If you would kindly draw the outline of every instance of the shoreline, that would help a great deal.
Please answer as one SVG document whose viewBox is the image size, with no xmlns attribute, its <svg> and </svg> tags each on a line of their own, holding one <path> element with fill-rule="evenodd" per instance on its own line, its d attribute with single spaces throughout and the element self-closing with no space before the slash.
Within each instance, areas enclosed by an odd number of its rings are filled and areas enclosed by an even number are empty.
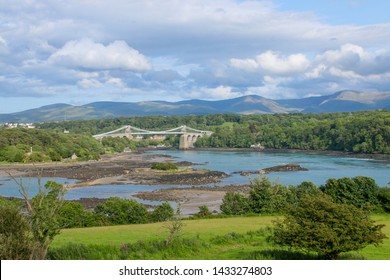
<svg viewBox="0 0 390 280">
<path fill-rule="evenodd" d="M 165 184 L 173 186 L 168 189 L 161 189 L 154 191 L 141 191 L 132 196 L 148 201 L 169 201 L 173 203 L 180 203 L 183 212 L 187 215 L 198 213 L 200 206 L 208 206 L 211 212 L 219 212 L 219 207 L 225 194 L 229 191 L 248 192 L 248 185 L 235 184 L 228 187 L 224 186 L 204 187 L 209 182 L 214 182 L 228 175 L 223 172 L 197 169 L 196 173 L 190 166 L 195 164 L 191 162 L 175 162 L 182 168 L 180 172 L 165 172 L 151 171 L 150 166 L 154 162 L 174 161 L 174 157 L 166 155 L 158 154 L 158 150 L 173 150 L 171 149 L 144 149 L 138 152 L 103 155 L 100 161 L 66 162 L 26 164 L 6 164 L 0 165 L 0 176 L 8 177 L 11 173 L 14 177 L 25 176 L 60 177 L 79 180 L 78 182 L 67 186 L 68 190 L 75 187 L 87 187 L 99 185 L 132 184 L 148 184 L 152 185 Z M 194 151 L 248 152 L 263 153 L 293 153 L 349 157 L 373 160 L 385 160 L 385 164 L 390 164 L 390 155 L 377 155 L 358 154 L 336 151 L 317 151 L 274 149 L 208 148 L 195 148 Z M 89 198 L 82 198 L 78 201 L 91 206 L 104 201 L 99 199 Z M 193 186 L 188 188 L 180 188 L 180 184 Z M 157 154 L 151 154 L 146 151 L 157 151 Z"/>
<path fill-rule="evenodd" d="M 390 162 L 390 154 L 374 154 L 358 153 L 343 151 L 321 150 L 311 150 L 289 149 L 282 149 L 266 148 L 262 149 L 254 148 L 212 148 L 203 147 L 199 148 L 195 148 L 192 150 L 205 151 L 213 151 L 236 152 L 246 152 L 269 153 L 290 153 L 315 155 L 334 156 L 342 156 L 346 157 L 368 159 L 385 160 Z"/>
</svg>

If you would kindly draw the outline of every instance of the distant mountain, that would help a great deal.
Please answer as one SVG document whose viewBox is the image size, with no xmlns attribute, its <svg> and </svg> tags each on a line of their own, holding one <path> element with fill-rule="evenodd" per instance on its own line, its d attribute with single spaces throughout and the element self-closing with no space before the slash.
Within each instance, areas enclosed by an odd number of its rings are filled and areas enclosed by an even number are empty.
<svg viewBox="0 0 390 280">
<path fill-rule="evenodd" d="M 20 112 L 9 114 L 0 114 L 0 122 L 37 122 L 105 118 L 109 118 L 122 116 L 171 115 L 209 114 L 224 113 L 249 114 L 288 113 L 300 112 L 305 113 L 312 112 L 316 113 L 327 112 L 349 112 L 363 110 L 390 109 L 390 92 L 370 92 L 342 91 L 326 96 L 312 97 L 297 99 L 274 100 L 255 95 L 251 95 L 230 99 L 214 101 L 198 100 L 188 100 L 177 102 L 155 101 L 133 102 L 97 102 L 91 103 L 81 106 L 74 106 L 66 104 L 54 104 Z"/>
</svg>

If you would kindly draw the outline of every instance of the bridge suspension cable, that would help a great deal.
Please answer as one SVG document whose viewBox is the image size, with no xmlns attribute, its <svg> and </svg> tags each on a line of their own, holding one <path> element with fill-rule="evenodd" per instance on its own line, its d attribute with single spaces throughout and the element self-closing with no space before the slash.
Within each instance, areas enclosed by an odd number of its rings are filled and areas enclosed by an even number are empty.
<svg viewBox="0 0 390 280">
<path fill-rule="evenodd" d="M 213 133 L 210 131 L 205 131 L 196 129 L 186 126 L 181 126 L 171 129 L 163 131 L 155 131 L 142 129 L 128 125 L 117 129 L 107 132 L 95 135 L 92 136 L 95 138 L 102 138 L 110 136 L 117 136 L 119 133 L 116 132 L 124 131 L 125 132 L 120 134 L 129 135 L 165 135 L 163 134 L 170 135 L 179 135 L 191 133 L 196 133 L 201 134 L 210 135 Z"/>
</svg>

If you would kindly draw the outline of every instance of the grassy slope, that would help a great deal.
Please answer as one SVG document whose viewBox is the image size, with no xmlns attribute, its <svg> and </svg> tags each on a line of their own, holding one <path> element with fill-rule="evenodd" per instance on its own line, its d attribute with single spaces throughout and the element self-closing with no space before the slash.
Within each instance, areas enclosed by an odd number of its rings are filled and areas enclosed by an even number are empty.
<svg viewBox="0 0 390 280">
<path fill-rule="evenodd" d="M 167 238 L 167 231 L 164 227 L 164 223 L 158 223 L 154 224 L 115 226 L 94 228 L 74 229 L 63 230 L 60 235 L 56 238 L 52 245 L 53 248 L 58 248 L 69 243 L 108 245 L 119 246 L 125 243 L 132 243 L 139 240 L 161 240 Z M 185 226 L 183 230 L 183 237 L 188 238 L 193 238 L 197 237 L 201 240 L 208 242 L 214 237 L 218 236 L 222 236 L 232 232 L 244 234 L 250 231 L 255 231 L 273 224 L 271 222 L 278 217 L 266 216 L 260 217 L 240 217 L 220 219 L 200 220 L 191 220 L 185 221 Z M 193 259 L 247 259 L 249 255 L 254 254 L 260 250 L 273 250 L 272 245 L 268 244 L 263 236 L 260 236 L 247 242 L 242 240 L 234 242 L 230 242 L 212 246 L 197 253 L 188 255 L 182 258 Z M 385 239 L 384 243 L 380 247 L 369 246 L 359 252 L 359 254 L 368 259 L 383 259 L 390 260 L 390 239 Z M 390 238 L 390 215 L 378 215 L 373 217 L 379 223 L 386 225 L 383 231 Z"/>
</svg>

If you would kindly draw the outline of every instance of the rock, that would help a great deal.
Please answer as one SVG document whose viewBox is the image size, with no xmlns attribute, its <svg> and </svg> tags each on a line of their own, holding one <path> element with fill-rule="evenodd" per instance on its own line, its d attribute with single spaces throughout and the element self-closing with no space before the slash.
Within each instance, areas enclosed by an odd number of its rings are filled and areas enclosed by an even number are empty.
<svg viewBox="0 0 390 280">
<path fill-rule="evenodd" d="M 279 172 L 298 171 L 308 171 L 308 169 L 306 168 L 301 167 L 299 164 L 286 164 L 284 165 L 279 165 L 267 168 L 262 169 L 258 171 L 243 171 L 233 172 L 233 174 L 239 174 L 243 176 L 247 176 L 255 174 L 261 174 L 259 175 L 268 174 L 274 172 Z"/>
</svg>

